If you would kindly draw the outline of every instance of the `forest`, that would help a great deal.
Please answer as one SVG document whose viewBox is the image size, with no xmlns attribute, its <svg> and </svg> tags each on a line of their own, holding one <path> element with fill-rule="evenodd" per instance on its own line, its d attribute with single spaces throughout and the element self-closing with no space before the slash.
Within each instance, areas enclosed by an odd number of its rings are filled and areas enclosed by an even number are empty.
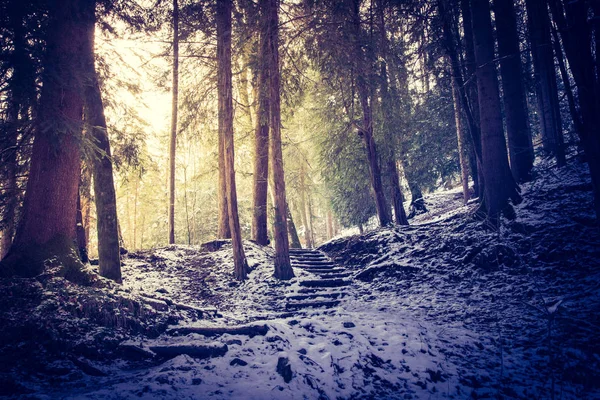
<svg viewBox="0 0 600 400">
<path fill-rule="evenodd" d="M 91 399 L 230 399 L 513 398 L 600 399 L 600 1 L 585 0 L 0 0 L 0 389 L 0 397 Z"/>
</svg>

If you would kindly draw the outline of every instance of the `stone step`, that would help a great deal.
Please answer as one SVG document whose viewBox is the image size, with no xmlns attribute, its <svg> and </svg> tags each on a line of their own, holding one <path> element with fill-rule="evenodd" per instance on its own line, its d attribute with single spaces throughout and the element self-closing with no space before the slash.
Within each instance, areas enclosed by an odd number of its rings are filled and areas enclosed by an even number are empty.
<svg viewBox="0 0 600 400">
<path fill-rule="evenodd" d="M 310 301 L 294 302 L 290 302 L 286 304 L 286 309 L 294 309 L 315 308 L 319 308 L 323 307 L 326 308 L 330 308 L 335 307 L 340 304 L 340 300 L 323 300 L 321 301 Z"/>
<path fill-rule="evenodd" d="M 345 274 L 352 275 L 352 272 L 345 269 L 334 267 L 329 268 L 327 267 L 323 268 L 317 267 L 307 267 L 303 268 L 299 267 L 296 266 L 296 268 L 302 269 L 308 272 L 315 274 L 323 275 L 332 274 Z"/>
<path fill-rule="evenodd" d="M 310 257 L 311 258 L 305 257 L 300 258 L 294 257 L 290 257 L 290 260 L 293 262 L 301 262 L 299 263 L 306 262 L 330 262 L 332 261 L 328 259 L 323 257 L 324 258 Z"/>
<path fill-rule="evenodd" d="M 319 252 L 313 252 L 309 253 L 290 253 L 290 256 L 293 257 L 319 257 L 323 258 L 324 257 L 328 257 L 324 254 Z"/>
<path fill-rule="evenodd" d="M 316 249 L 312 248 L 290 248 L 289 251 L 291 253 L 306 253 L 304 252 L 313 253 L 320 253 L 320 251 Z"/>
<path fill-rule="evenodd" d="M 299 260 L 295 262 L 291 262 L 294 264 L 300 265 L 304 265 L 329 266 L 334 266 L 336 265 L 332 262 L 327 260 L 317 260 L 319 261 L 311 260 Z"/>
<path fill-rule="evenodd" d="M 327 260 L 330 258 L 324 254 L 320 253 L 316 253 L 314 254 L 290 254 L 290 258 L 293 259 L 299 259 L 318 260 Z"/>
<path fill-rule="evenodd" d="M 299 286 L 310 287 L 324 287 L 322 288 L 331 287 L 338 287 L 347 286 L 351 284 L 351 280 L 341 279 L 329 279 L 309 280 L 301 281 Z"/>
<path fill-rule="evenodd" d="M 333 291 L 329 291 L 327 288 L 317 287 L 301 287 L 303 288 L 299 288 L 296 292 L 298 294 L 321 294 L 325 295 L 331 293 L 342 293 L 346 296 L 346 292 Z M 334 289 L 336 288 L 332 288 L 330 289 Z"/>
<path fill-rule="evenodd" d="M 337 279 L 348 278 L 352 276 L 352 274 L 350 273 L 344 272 L 346 273 L 328 274 L 320 274 L 318 273 L 314 274 L 321 277 L 321 279 Z"/>
<path fill-rule="evenodd" d="M 289 296 L 285 297 L 290 300 L 309 300 L 321 298 L 332 299 L 338 299 L 344 297 L 346 293 L 338 292 L 325 292 L 325 293 L 318 291 L 313 291 L 312 293 L 296 295 Z"/>
</svg>

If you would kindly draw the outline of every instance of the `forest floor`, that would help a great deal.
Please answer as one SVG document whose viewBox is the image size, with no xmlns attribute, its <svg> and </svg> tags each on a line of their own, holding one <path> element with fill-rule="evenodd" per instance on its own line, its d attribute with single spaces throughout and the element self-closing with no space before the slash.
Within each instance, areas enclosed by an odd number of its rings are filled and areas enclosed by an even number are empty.
<svg viewBox="0 0 600 400">
<path fill-rule="evenodd" d="M 523 202 L 516 207 L 517 218 L 495 231 L 473 217 L 474 205 L 463 206 L 459 190 L 440 192 L 425 197 L 429 212 L 413 218 L 411 226 L 376 230 L 362 235 L 336 238 L 319 248 L 333 261 L 338 279 L 325 279 L 328 287 L 311 287 L 315 274 L 309 269 L 295 268 L 296 278 L 284 283 L 272 278 L 272 249 L 244 243 L 251 269 L 248 280 L 240 284 L 232 278 L 231 248 L 228 243 L 214 242 L 201 247 L 173 246 L 134 253 L 124 259 L 122 287 L 98 278 L 93 286 L 76 286 L 51 271 L 33 279 L 5 279 L 0 282 L 0 395 L 31 399 L 155 399 L 270 399 L 433 398 L 600 399 L 600 229 L 594 225 L 590 179 L 585 165 L 574 160 L 562 169 L 551 169 L 544 163 L 537 164 L 535 180 L 522 186 Z M 313 291 L 321 304 L 313 308 L 297 307 L 296 299 L 303 299 Z"/>
</svg>

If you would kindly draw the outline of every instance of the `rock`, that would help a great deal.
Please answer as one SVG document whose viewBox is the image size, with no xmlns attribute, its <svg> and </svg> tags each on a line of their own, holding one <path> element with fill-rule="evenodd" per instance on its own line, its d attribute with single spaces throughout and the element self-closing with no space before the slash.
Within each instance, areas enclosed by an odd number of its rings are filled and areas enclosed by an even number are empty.
<svg viewBox="0 0 600 400">
<path fill-rule="evenodd" d="M 352 322 L 344 322 L 343 325 L 344 328 L 351 328 L 355 327 L 355 324 Z"/>
<path fill-rule="evenodd" d="M 279 357 L 276 370 L 283 378 L 285 383 L 289 383 L 291 380 L 293 376 L 292 370 L 287 357 Z"/>
<path fill-rule="evenodd" d="M 240 366 L 245 366 L 249 364 L 245 361 L 239 358 L 234 358 L 230 363 L 231 366 L 239 365 Z"/>
<path fill-rule="evenodd" d="M 231 339 L 226 342 L 227 345 L 242 345 L 242 341 L 238 339 Z"/>
</svg>

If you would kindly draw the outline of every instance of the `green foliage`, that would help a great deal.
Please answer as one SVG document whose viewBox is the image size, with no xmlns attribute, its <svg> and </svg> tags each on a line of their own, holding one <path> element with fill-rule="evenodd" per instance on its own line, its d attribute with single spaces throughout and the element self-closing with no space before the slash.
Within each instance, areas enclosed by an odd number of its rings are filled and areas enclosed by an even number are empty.
<svg viewBox="0 0 600 400">
<path fill-rule="evenodd" d="M 460 171 L 458 156 L 456 132 L 452 99 L 449 82 L 442 82 L 433 87 L 429 92 L 423 95 L 423 101 L 415 105 L 414 111 L 411 118 L 408 133 L 404 139 L 402 145 L 403 163 L 408 181 L 417 183 L 422 188 L 432 191 L 454 179 Z"/>
</svg>

